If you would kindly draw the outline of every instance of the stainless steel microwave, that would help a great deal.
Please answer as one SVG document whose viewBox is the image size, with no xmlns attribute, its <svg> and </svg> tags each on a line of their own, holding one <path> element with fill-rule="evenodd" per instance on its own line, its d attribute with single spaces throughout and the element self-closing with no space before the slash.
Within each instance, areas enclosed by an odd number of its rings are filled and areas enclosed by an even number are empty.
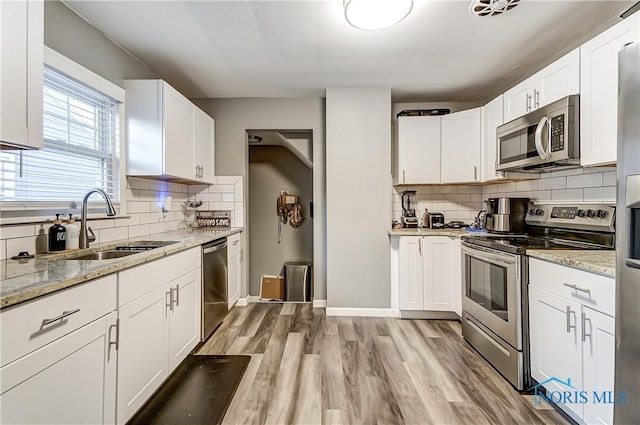
<svg viewBox="0 0 640 425">
<path fill-rule="evenodd" d="M 580 166 L 579 125 L 579 95 L 571 95 L 529 113 L 497 128 L 497 148 L 496 169 L 500 171 L 536 172 L 541 171 L 548 171 Z"/>
</svg>

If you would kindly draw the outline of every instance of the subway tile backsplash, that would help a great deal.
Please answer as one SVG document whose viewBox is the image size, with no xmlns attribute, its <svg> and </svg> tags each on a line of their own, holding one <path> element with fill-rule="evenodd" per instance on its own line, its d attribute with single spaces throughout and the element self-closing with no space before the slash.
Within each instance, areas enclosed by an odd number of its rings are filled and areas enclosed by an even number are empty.
<svg viewBox="0 0 640 425">
<path fill-rule="evenodd" d="M 203 200 L 203 205 L 197 209 L 206 210 L 226 209 L 231 211 L 231 227 L 243 227 L 243 177 L 231 176 L 218 176 L 213 185 L 187 185 L 128 177 L 125 192 L 127 199 L 127 211 L 126 218 L 122 217 L 111 219 L 90 220 L 89 224 L 96 235 L 96 243 L 106 242 L 187 228 L 186 220 L 193 220 L 195 214 L 193 210 L 183 208 L 187 199 Z M 47 232 L 52 222 L 33 224 L 18 224 L 4 225 L 0 227 L 0 259 L 10 258 L 21 251 L 44 252 L 47 248 Z M 160 211 L 166 196 L 172 196 L 172 206 L 170 211 L 164 214 Z"/>
<path fill-rule="evenodd" d="M 417 190 L 417 199 L 416 214 L 420 219 L 426 208 L 434 212 L 442 212 L 445 216 L 445 221 L 460 220 L 470 223 L 478 212 L 485 207 L 483 201 L 491 197 L 527 197 L 540 202 L 570 202 L 615 203 L 616 199 L 616 167 L 596 167 L 594 168 L 581 168 L 544 173 L 538 178 L 530 180 L 514 182 L 494 183 L 478 186 L 447 185 L 443 186 L 421 186 L 392 188 L 393 201 L 392 208 L 393 219 L 399 220 L 402 214 L 401 199 L 400 193 L 404 190 Z"/>
</svg>

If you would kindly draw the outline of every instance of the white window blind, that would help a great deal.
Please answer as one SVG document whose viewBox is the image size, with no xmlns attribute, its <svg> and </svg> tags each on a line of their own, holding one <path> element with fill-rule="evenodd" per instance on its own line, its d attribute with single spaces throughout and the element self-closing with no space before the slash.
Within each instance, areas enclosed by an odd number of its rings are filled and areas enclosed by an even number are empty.
<svg viewBox="0 0 640 425">
<path fill-rule="evenodd" d="M 96 187 L 103 188 L 116 203 L 120 198 L 119 147 L 119 118 L 117 101 L 45 65 L 44 76 L 43 131 L 44 148 L 37 151 L 0 151 L 0 201 L 3 209 L 14 209 L 20 206 L 28 208 L 35 206 L 61 206 L 78 204 L 89 189 Z"/>
</svg>

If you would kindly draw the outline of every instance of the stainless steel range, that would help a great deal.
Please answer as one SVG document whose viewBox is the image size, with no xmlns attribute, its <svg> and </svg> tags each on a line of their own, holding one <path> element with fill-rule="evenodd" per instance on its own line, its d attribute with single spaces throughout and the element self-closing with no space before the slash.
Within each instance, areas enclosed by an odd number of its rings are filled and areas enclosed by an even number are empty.
<svg viewBox="0 0 640 425">
<path fill-rule="evenodd" d="M 529 353 L 528 310 L 528 264 L 527 249 L 614 249 L 615 207 L 606 205 L 558 205 L 530 203 L 526 217 L 526 234 L 512 235 L 487 233 L 464 236 L 462 243 L 463 307 L 462 327 L 463 337 L 505 377 L 520 391 L 531 387 Z"/>
</svg>

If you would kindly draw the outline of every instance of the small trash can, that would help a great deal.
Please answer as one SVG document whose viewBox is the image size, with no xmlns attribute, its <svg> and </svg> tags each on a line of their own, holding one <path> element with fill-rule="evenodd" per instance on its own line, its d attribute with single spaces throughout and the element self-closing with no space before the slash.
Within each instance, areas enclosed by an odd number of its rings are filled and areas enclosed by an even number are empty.
<svg viewBox="0 0 640 425">
<path fill-rule="evenodd" d="M 312 262 L 284 262 L 284 300 L 288 301 L 311 302 L 311 270 Z"/>
</svg>

